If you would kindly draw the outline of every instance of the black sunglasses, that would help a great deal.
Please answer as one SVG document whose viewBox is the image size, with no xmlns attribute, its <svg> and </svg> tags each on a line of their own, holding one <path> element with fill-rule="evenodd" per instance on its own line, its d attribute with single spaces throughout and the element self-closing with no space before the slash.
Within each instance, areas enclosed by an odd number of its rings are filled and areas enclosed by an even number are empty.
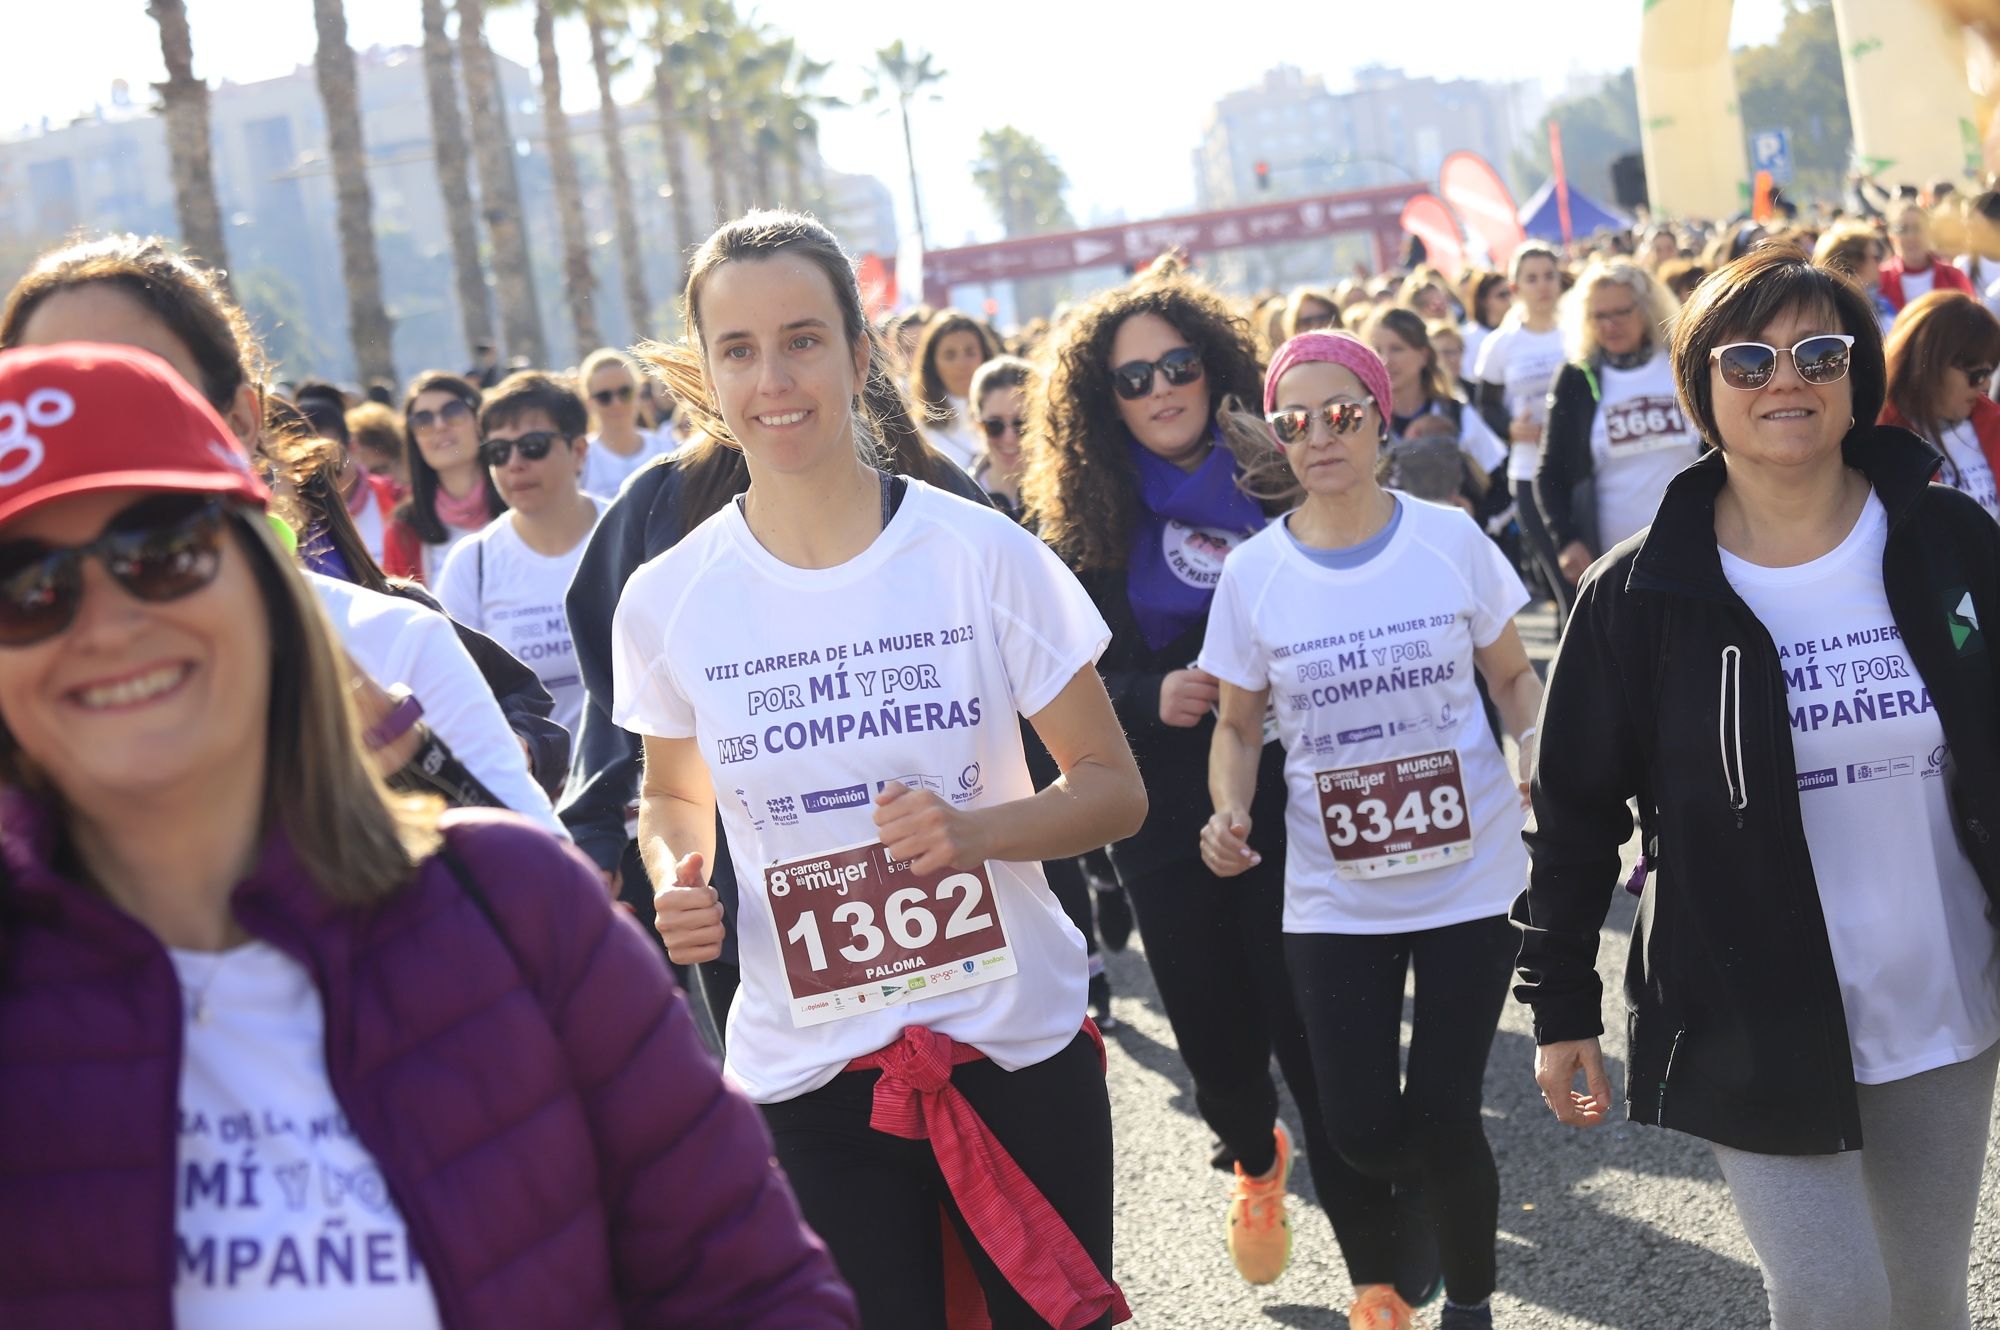
<svg viewBox="0 0 2000 1330">
<path fill-rule="evenodd" d="M 425 409 L 411 412 L 408 419 L 409 427 L 413 432 L 432 428 L 441 423 L 461 420 L 471 416 L 471 409 L 463 400 L 453 399 L 436 410 Z"/>
<path fill-rule="evenodd" d="M 38 541 L 13 541 L 0 546 L 0 647 L 23 647 L 49 639 L 66 630 L 76 618 L 84 593 L 83 562 L 96 557 L 125 592 L 142 601 L 159 604 L 185 597 L 213 583 L 219 569 L 226 510 L 222 500 L 178 493 L 145 498 L 116 514 L 97 539 L 83 545 L 53 549 Z"/>
<path fill-rule="evenodd" d="M 1117 394 L 1127 400 L 1139 400 L 1151 392 L 1156 369 L 1163 377 L 1169 386 L 1178 387 L 1196 382 L 1203 377 L 1203 366 L 1199 352 L 1191 347 L 1181 347 L 1170 351 L 1154 362 L 1134 361 L 1112 369 L 1112 383 Z"/>
<path fill-rule="evenodd" d="M 599 390 L 591 393 L 592 399 L 601 407 L 608 407 L 614 402 L 628 402 L 632 400 L 635 391 L 633 385 L 627 384 L 614 389 Z"/>
<path fill-rule="evenodd" d="M 988 439 L 999 439 L 1011 428 L 1018 437 L 1023 432 L 1024 421 L 1018 417 L 1007 419 L 996 417 L 989 417 L 981 419 L 981 425 Z"/>
<path fill-rule="evenodd" d="M 554 445 L 562 439 L 561 434 L 544 431 L 524 434 L 513 439 L 483 439 L 479 446 L 479 455 L 483 464 L 496 470 L 507 465 L 514 450 L 518 449 L 524 461 L 535 462 L 546 458 Z"/>
</svg>

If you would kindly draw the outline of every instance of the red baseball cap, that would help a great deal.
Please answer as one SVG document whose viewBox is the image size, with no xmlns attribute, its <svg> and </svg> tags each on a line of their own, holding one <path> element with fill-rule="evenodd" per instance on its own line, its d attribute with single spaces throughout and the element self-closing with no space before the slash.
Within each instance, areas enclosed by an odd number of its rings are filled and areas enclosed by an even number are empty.
<svg viewBox="0 0 2000 1330">
<path fill-rule="evenodd" d="M 137 348 L 89 343 L 65 343 L 0 351 L 0 524 L 66 496 L 112 489 L 140 489 L 222 495 L 263 509 L 270 497 L 243 448 L 213 408 L 166 361 Z"/>
</svg>

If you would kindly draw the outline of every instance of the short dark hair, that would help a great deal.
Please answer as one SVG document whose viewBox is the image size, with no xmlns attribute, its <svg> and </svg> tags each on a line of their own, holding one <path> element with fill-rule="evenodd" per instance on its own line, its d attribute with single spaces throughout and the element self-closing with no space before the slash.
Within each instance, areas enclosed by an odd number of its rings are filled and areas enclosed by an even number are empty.
<svg viewBox="0 0 2000 1330">
<path fill-rule="evenodd" d="M 298 385 L 292 395 L 292 400 L 318 436 L 336 441 L 345 446 L 351 443 L 351 435 L 345 419 L 347 405 L 344 394 L 336 386 L 323 381 L 309 380 Z"/>
<path fill-rule="evenodd" d="M 1705 440 L 1719 449 L 1723 446 L 1714 413 L 1710 366 L 1712 349 L 1729 342 L 1754 338 L 1777 317 L 1792 310 L 1832 315 L 1841 332 L 1854 338 L 1848 374 L 1856 423 L 1874 425 L 1885 401 L 1887 379 L 1881 330 L 1871 302 L 1852 281 L 1831 269 L 1813 265 L 1790 244 L 1764 244 L 1712 274 L 1697 287 L 1676 322 L 1671 353 L 1674 375 L 1683 406 Z"/>
<path fill-rule="evenodd" d="M 581 438 L 588 433 L 588 415 L 581 396 L 568 378 L 536 369 L 513 372 L 486 393 L 478 414 L 479 429 L 482 436 L 493 428 L 509 426 L 528 413 L 539 411 L 567 441 Z"/>
</svg>

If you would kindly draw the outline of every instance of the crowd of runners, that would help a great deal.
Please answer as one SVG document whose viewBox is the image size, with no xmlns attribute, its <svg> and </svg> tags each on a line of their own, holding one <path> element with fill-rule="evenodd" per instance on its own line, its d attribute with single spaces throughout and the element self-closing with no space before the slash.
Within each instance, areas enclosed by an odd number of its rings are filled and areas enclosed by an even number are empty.
<svg viewBox="0 0 2000 1330">
<path fill-rule="evenodd" d="M 1139 936 L 1210 1138 L 1187 1141 L 1186 1168 L 1218 1171 L 1214 1229 L 1186 1234 L 1187 1258 L 1277 1282 L 1291 1257 L 1289 1171 L 1304 1163 L 1352 1281 L 1355 1330 L 1491 1327 L 1500 1182 L 1480 1119 L 1488 1056 L 1506 1002 L 1532 1006 L 1550 1133 L 1624 1114 L 1709 1141 L 1761 1266 L 1778 1330 L 1968 1326 L 1967 1269 L 2000 1049 L 2000 656 L 1983 634 L 2000 616 L 2000 196 L 1935 188 L 1780 227 L 1655 225 L 1450 276 L 1424 264 L 1240 302 L 1175 255 L 1012 334 L 953 309 L 870 319 L 840 239 L 806 216 L 758 211 L 723 225 L 690 257 L 680 337 L 594 352 L 574 369 L 426 371 L 397 393 L 284 377 L 214 274 L 155 237 L 78 240 L 33 263 L 0 315 L 0 1324 L 25 1327 L 645 1326 L 1092 1327 L 1120 1323 L 1104 1031 L 1116 1024 L 1101 954 Z M 1605 1074 L 1598 936 L 1620 887 L 1639 897 L 1628 972 L 1626 1100 Z M 1566 624 L 1544 679 L 1513 621 L 1539 599 Z"/>
</svg>

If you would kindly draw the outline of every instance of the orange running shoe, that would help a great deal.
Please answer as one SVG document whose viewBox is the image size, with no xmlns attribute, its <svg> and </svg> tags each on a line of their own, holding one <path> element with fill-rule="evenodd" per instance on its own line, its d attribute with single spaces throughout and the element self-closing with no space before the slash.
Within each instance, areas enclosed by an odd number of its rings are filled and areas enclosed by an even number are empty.
<svg viewBox="0 0 2000 1330">
<path fill-rule="evenodd" d="M 1350 1330 L 1414 1330 L 1414 1315 L 1412 1309 L 1396 1291 L 1392 1284 L 1375 1284 L 1361 1287 L 1349 1313 Z"/>
<path fill-rule="evenodd" d="M 1253 1286 L 1272 1283 L 1284 1272 L 1290 1258 L 1291 1232 L 1284 1201 L 1293 1157 L 1292 1143 L 1282 1122 L 1274 1125 L 1276 1160 L 1266 1179 L 1252 1178 L 1237 1162 L 1227 1215 L 1227 1247 L 1240 1275 Z"/>
</svg>

